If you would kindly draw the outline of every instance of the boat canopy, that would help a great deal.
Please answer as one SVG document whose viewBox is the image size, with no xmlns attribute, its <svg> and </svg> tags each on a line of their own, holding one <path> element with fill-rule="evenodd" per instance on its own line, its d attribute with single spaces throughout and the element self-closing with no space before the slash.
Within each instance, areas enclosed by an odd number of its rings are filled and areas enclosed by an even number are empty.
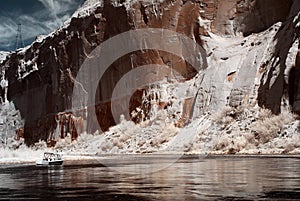
<svg viewBox="0 0 300 201">
<path fill-rule="evenodd" d="M 45 152 L 44 155 L 44 159 L 46 159 L 46 160 L 50 158 L 52 159 L 61 160 L 62 158 L 60 154 L 48 152 Z"/>
</svg>

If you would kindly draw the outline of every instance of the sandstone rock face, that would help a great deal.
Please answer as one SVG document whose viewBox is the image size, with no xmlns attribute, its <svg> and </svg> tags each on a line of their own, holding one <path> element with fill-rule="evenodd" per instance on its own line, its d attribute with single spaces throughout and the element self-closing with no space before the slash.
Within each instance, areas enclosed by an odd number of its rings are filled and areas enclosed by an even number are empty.
<svg viewBox="0 0 300 201">
<path fill-rule="evenodd" d="M 245 102 L 258 103 L 259 106 L 269 108 L 275 113 L 280 113 L 283 97 L 288 97 L 292 110 L 296 112 L 300 112 L 299 91 L 299 55 L 297 54 L 299 42 L 299 21 L 297 17 L 300 7 L 297 0 L 262 0 L 188 0 L 142 1 L 125 1 L 121 3 L 117 1 L 101 1 L 89 0 L 73 17 L 67 24 L 51 34 L 41 41 L 36 41 L 30 46 L 12 54 L 1 63 L 1 67 L 6 71 L 1 74 L 8 80 L 8 99 L 13 102 L 25 120 L 24 135 L 27 144 L 31 144 L 41 139 L 50 142 L 66 136 L 70 134 L 74 140 L 87 127 L 90 133 L 96 132 L 92 125 L 99 122 L 103 131 L 118 123 L 113 120 L 111 109 L 111 97 L 114 89 L 120 79 L 132 69 L 142 65 L 155 64 L 167 66 L 175 70 L 188 81 L 194 78 L 197 73 L 188 63 L 181 58 L 166 52 L 155 50 L 140 51 L 131 53 L 120 58 L 113 63 L 99 82 L 96 98 L 97 105 L 82 108 L 83 117 L 78 117 L 71 114 L 73 88 L 78 87 L 75 79 L 81 65 L 91 52 L 104 41 L 114 36 L 127 31 L 143 28 L 163 28 L 178 32 L 186 35 L 204 48 L 207 68 L 201 72 L 201 79 L 196 77 L 194 84 L 196 93 L 182 98 L 183 102 L 180 120 L 177 124 L 181 126 L 206 112 L 219 110 L 228 105 L 236 107 Z M 136 107 L 141 107 L 145 114 L 150 111 L 152 106 L 144 105 L 143 95 L 145 89 L 140 89 L 130 99 L 130 111 L 135 111 Z M 90 122 L 90 107 L 95 107 L 98 122 Z M 170 102 L 157 100 L 160 109 L 165 109 Z M 144 117 L 140 113 L 132 118 L 138 122 Z M 114 100 L 116 105 L 123 97 Z M 4 89 L 0 93 L 4 99 Z M 123 113 L 121 104 L 119 114 Z"/>
<path fill-rule="evenodd" d="M 257 33 L 265 30 L 277 22 L 281 21 L 285 21 L 289 15 L 291 11 L 293 0 L 284 1 L 278 0 L 265 0 L 261 1 L 257 0 L 225 0 L 221 1 L 215 0 L 202 0 L 200 4 L 201 10 L 200 15 L 202 19 L 201 25 L 210 24 L 210 28 L 206 27 L 201 27 L 203 31 L 201 32 L 204 33 L 208 30 L 218 34 L 227 35 L 238 35 L 242 34 L 247 36 L 253 33 Z"/>
</svg>

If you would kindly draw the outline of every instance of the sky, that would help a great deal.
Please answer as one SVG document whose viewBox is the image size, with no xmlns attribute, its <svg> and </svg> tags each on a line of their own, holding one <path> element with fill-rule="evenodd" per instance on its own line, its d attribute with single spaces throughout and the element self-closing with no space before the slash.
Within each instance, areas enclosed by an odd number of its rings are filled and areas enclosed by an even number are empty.
<svg viewBox="0 0 300 201">
<path fill-rule="evenodd" d="M 85 0 L 0 0 L 0 51 L 12 51 L 16 49 L 16 39 L 18 26 L 19 22 L 21 25 L 23 42 L 25 46 L 31 44 L 35 40 L 36 36 L 41 35 L 46 35 L 60 27 L 64 22 L 70 18 L 70 17 Z"/>
</svg>

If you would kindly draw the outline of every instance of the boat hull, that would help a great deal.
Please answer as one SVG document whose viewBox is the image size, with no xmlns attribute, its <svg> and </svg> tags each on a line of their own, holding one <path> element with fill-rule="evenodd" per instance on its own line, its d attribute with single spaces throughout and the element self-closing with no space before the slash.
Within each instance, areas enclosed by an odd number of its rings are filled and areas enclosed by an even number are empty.
<svg viewBox="0 0 300 201">
<path fill-rule="evenodd" d="M 63 160 L 49 161 L 41 160 L 43 161 L 36 161 L 36 165 L 41 166 L 56 165 L 62 165 L 63 164 Z"/>
</svg>

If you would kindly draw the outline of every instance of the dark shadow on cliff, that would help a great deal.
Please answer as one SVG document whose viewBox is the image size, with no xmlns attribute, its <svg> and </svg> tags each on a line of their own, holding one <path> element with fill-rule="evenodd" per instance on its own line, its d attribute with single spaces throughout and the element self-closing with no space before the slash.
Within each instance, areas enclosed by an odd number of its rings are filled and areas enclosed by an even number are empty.
<svg viewBox="0 0 300 201">
<path fill-rule="evenodd" d="M 281 21 L 285 21 L 290 12 L 291 7 L 293 3 L 293 0 L 256 0 L 254 6 L 245 17 L 242 22 L 245 26 L 243 30 L 242 30 L 245 36 L 252 35 L 250 34 L 262 32 L 267 29 L 271 26 L 277 22 Z M 251 7 L 250 4 L 249 7 Z"/>
<path fill-rule="evenodd" d="M 296 96 L 296 93 L 291 93 L 291 89 L 292 88 L 288 89 L 284 79 L 284 74 L 286 67 L 286 60 L 290 49 L 295 41 L 295 40 L 299 39 L 299 26 L 297 29 L 296 25 L 299 21 L 299 19 L 294 22 L 294 18 L 299 11 L 300 11 L 300 7 L 293 6 L 293 10 L 294 14 L 290 15 L 287 20 L 283 22 L 275 37 L 274 36 L 274 41 L 277 41 L 272 61 L 268 65 L 267 69 L 270 70 L 264 72 L 258 92 L 258 102 L 259 106 L 264 107 L 271 110 L 275 114 L 281 113 L 280 112 L 281 101 L 285 91 L 290 91 L 290 98 Z M 297 79 L 298 75 L 292 75 L 296 77 L 291 79 Z M 276 81 L 272 81 L 272 85 L 270 87 L 272 78 Z M 262 81 L 265 80 L 265 82 Z"/>
<path fill-rule="evenodd" d="M 300 55 L 298 51 L 295 66 L 292 67 L 289 73 L 288 91 L 289 97 L 289 101 L 292 111 L 298 114 L 300 114 L 299 101 L 300 91 L 299 93 L 300 81 Z M 298 48 L 299 50 L 299 47 Z"/>
</svg>

